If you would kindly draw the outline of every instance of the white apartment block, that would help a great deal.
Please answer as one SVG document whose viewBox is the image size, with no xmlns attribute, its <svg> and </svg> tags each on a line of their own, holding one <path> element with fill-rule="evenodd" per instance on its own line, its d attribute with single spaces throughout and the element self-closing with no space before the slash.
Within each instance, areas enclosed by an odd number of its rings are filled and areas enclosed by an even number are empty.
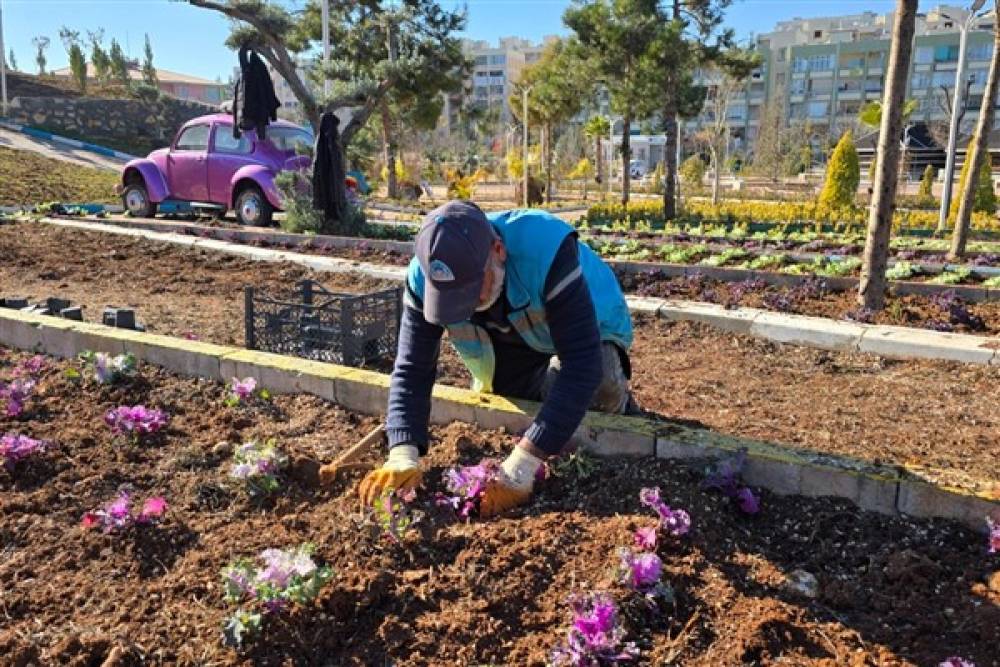
<svg viewBox="0 0 1000 667">
<path fill-rule="evenodd" d="M 781 21 L 773 31 L 756 37 L 756 46 L 764 61 L 760 69 L 753 74 L 743 90 L 732 98 L 727 111 L 727 124 L 732 135 L 731 151 L 751 151 L 765 113 L 770 104 L 783 104 L 787 123 L 809 122 L 816 136 L 835 135 L 855 125 L 859 110 L 870 101 L 881 101 L 884 92 L 885 68 L 890 48 L 893 15 L 868 12 L 853 15 Z M 928 124 L 946 122 L 956 75 L 961 25 L 965 23 L 969 13 L 960 7 L 940 6 L 918 15 L 907 95 L 919 104 L 911 119 L 915 133 L 926 138 Z M 975 20 L 968 34 L 966 75 L 969 82 L 962 133 L 967 133 L 978 115 L 992 51 L 992 32 L 995 19 L 992 12 Z M 711 105 L 707 105 L 701 116 L 684 124 L 687 137 L 712 119 Z M 704 77 L 712 96 L 711 76 Z"/>
</svg>

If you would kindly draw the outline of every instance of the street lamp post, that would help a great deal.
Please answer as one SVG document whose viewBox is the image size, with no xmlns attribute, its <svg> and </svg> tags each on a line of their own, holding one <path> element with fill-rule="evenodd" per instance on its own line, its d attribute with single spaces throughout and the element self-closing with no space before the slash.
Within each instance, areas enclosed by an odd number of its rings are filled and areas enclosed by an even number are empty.
<svg viewBox="0 0 1000 667">
<path fill-rule="evenodd" d="M 522 102 L 523 138 L 523 184 L 522 203 L 524 208 L 528 208 L 529 204 L 529 125 L 528 96 L 533 86 L 527 86 L 522 89 Z"/>
<path fill-rule="evenodd" d="M 947 152 L 940 211 L 939 214 L 938 231 L 945 231 L 951 203 L 952 189 L 955 167 L 956 148 L 959 120 L 959 106 L 964 103 L 963 87 L 965 74 L 966 59 L 967 34 L 973 23 L 978 17 L 977 13 L 984 4 L 986 0 L 974 0 L 969 9 L 969 14 L 965 22 L 959 23 L 960 37 L 958 63 L 955 78 L 955 88 L 952 101 Z"/>
</svg>

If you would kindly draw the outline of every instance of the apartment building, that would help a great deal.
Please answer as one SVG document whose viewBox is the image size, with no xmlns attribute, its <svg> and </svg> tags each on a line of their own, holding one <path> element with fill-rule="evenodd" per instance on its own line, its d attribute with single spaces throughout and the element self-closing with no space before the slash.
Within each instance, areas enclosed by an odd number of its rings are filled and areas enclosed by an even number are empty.
<svg viewBox="0 0 1000 667">
<path fill-rule="evenodd" d="M 867 103 L 883 98 L 886 65 L 891 44 L 892 13 L 882 15 L 868 12 L 846 16 L 779 21 L 774 31 L 756 37 L 756 47 L 765 59 L 760 69 L 752 74 L 744 89 L 731 97 L 726 116 L 733 140 L 731 150 L 751 150 L 768 105 L 780 104 L 789 123 L 809 122 L 816 136 L 838 135 L 845 129 L 856 126 L 859 110 Z M 910 119 L 925 138 L 929 124 L 947 122 L 955 82 L 961 26 L 967 21 L 968 11 L 960 7 L 940 6 L 918 15 L 912 61 L 908 78 L 907 98 L 916 100 L 918 106 Z M 992 51 L 992 32 L 995 19 L 992 13 L 975 20 L 967 38 L 966 93 L 963 132 L 967 133 L 978 115 Z M 711 120 L 710 104 L 700 117 L 685 124 L 685 132 L 693 132 Z M 712 74 L 704 75 L 712 95 Z"/>
<path fill-rule="evenodd" d="M 509 99 L 524 68 L 537 62 L 546 47 L 559 37 L 550 35 L 543 38 L 541 44 L 517 37 L 501 37 L 496 44 L 485 41 L 463 40 L 463 49 L 472 64 L 472 72 L 466 83 L 464 93 L 448 96 L 442 118 L 442 125 L 449 131 L 457 121 L 457 114 L 464 105 L 473 105 L 485 110 L 492 110 L 501 122 L 508 123 L 513 119 Z"/>
</svg>

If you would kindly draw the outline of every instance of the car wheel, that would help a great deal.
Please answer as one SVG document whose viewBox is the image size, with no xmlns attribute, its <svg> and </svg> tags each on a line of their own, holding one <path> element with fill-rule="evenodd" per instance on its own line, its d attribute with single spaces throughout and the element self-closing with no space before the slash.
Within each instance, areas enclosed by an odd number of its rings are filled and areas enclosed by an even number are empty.
<svg viewBox="0 0 1000 667">
<path fill-rule="evenodd" d="M 155 216 L 157 209 L 157 203 L 151 202 L 145 186 L 142 182 L 132 182 L 126 186 L 122 194 L 122 199 L 123 205 L 129 216 L 136 217 L 151 217 Z"/>
<path fill-rule="evenodd" d="M 238 219 L 241 224 L 249 226 L 270 226 L 272 221 L 273 208 L 258 186 L 248 186 L 241 190 L 236 200 L 235 211 Z"/>
</svg>

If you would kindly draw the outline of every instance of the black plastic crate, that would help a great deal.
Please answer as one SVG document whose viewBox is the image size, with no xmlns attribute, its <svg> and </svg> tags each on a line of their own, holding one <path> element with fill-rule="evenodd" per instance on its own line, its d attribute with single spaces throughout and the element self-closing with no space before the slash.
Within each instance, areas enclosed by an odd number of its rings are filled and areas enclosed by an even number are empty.
<svg viewBox="0 0 1000 667">
<path fill-rule="evenodd" d="M 365 294 L 350 294 L 331 292 L 315 281 L 305 280 L 296 284 L 297 290 L 275 296 L 251 287 L 245 287 L 245 335 L 247 348 L 357 367 L 374 364 L 395 354 L 402 306 L 402 287 Z"/>
</svg>

